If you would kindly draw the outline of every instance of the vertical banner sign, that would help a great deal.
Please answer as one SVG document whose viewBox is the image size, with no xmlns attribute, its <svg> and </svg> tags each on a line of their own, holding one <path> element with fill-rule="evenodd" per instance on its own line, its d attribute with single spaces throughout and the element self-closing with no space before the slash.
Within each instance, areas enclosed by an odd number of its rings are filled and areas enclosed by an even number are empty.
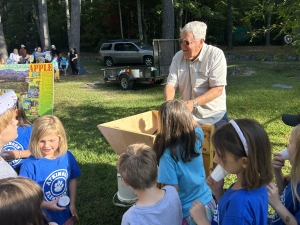
<svg viewBox="0 0 300 225">
<path fill-rule="evenodd" d="M 0 65 L 0 96 L 9 90 L 14 90 L 21 101 L 27 117 L 36 117 L 44 115 L 49 115 L 53 114 L 53 63 L 38 63 L 36 64 L 14 64 Z"/>
</svg>

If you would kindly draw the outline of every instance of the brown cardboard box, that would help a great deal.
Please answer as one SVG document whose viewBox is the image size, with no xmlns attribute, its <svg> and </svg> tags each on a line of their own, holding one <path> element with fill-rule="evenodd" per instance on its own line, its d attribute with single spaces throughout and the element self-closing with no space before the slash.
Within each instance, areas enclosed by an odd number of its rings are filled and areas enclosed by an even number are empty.
<svg viewBox="0 0 300 225">
<path fill-rule="evenodd" d="M 119 154 L 122 153 L 127 146 L 136 143 L 144 143 L 152 147 L 156 136 L 154 135 L 157 130 L 157 122 L 158 112 L 154 110 L 132 116 L 127 117 L 117 120 L 97 125 L 100 130 L 115 152 Z M 213 133 L 214 129 L 214 125 L 208 124 L 204 124 L 202 127 L 204 134 L 203 154 L 204 164 L 205 169 L 207 176 L 211 172 L 208 168 L 213 166 L 213 148 L 211 142 L 211 137 Z"/>
</svg>

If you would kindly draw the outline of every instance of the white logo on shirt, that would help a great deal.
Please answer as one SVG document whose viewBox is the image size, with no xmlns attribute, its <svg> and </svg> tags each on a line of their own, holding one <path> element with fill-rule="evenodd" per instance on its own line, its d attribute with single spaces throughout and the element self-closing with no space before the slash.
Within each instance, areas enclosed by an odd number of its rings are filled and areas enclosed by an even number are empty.
<svg viewBox="0 0 300 225">
<path fill-rule="evenodd" d="M 68 174 L 67 170 L 63 169 L 59 169 L 51 173 L 45 180 L 43 185 L 44 197 L 46 201 L 52 201 L 56 199 L 58 197 L 63 196 L 67 194 L 67 184 Z"/>
</svg>

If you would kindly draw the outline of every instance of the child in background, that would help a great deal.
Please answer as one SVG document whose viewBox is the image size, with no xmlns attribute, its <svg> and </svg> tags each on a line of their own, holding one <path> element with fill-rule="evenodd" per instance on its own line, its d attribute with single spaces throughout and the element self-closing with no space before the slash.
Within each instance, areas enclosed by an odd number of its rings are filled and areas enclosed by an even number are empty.
<svg viewBox="0 0 300 225">
<path fill-rule="evenodd" d="M 20 177 L 14 178 L 6 178 L 1 180 L 0 185 L 0 211 L 1 225 L 13 225 L 11 224 L 19 225 L 23 224 L 40 225 L 58 225 L 55 223 L 48 223 L 47 219 L 43 213 L 41 208 L 41 204 L 43 200 L 43 192 L 39 185 L 33 181 L 29 179 Z"/>
<path fill-rule="evenodd" d="M 207 210 L 207 216 L 208 220 L 211 220 L 215 209 L 215 203 L 212 197 L 211 191 L 205 182 L 206 174 L 205 176 L 204 164 L 202 154 L 202 145 L 204 141 L 204 135 L 202 130 L 200 127 L 194 128 L 194 121 L 190 112 L 185 102 L 176 100 L 164 102 L 159 108 L 158 125 L 158 133 L 154 143 L 153 149 L 157 153 L 157 157 L 159 161 L 159 165 L 158 182 L 161 183 L 175 186 L 178 191 L 182 206 L 183 218 L 182 225 L 188 225 L 195 224 L 193 220 L 190 216 L 189 208 L 192 206 L 193 202 L 197 199 L 203 203 Z"/>
<path fill-rule="evenodd" d="M 29 148 L 31 156 L 26 159 L 21 168 L 20 175 L 27 177 L 37 182 L 42 187 L 44 194 L 44 200 L 41 207 L 46 210 L 46 215 L 48 219 L 61 225 L 64 224 L 73 224 L 73 220 L 78 220 L 77 210 L 75 205 L 76 201 L 77 182 L 76 178 L 80 176 L 81 172 L 73 155 L 68 149 L 66 136 L 64 128 L 60 120 L 54 116 L 43 116 L 36 119 L 34 123 Z M 61 196 L 70 196 L 70 204 L 65 207 L 60 207 L 56 205 Z"/>
<path fill-rule="evenodd" d="M 59 54 L 57 58 L 57 61 L 59 70 L 61 70 L 61 54 Z"/>
<path fill-rule="evenodd" d="M 61 54 L 61 67 L 64 73 L 64 76 L 66 76 L 67 62 L 67 58 L 63 56 L 65 55 Z"/>
<path fill-rule="evenodd" d="M 16 139 L 9 142 L 2 147 L 2 151 L 3 157 L 17 172 L 20 170 L 20 167 L 24 161 L 24 159 L 30 156 L 30 151 L 28 150 L 30 138 L 32 130 L 32 125 L 28 119 L 27 118 L 24 110 L 22 106 L 22 103 L 18 97 L 17 104 L 17 108 L 15 112 L 16 114 L 16 118 L 18 121 L 18 136 Z"/>
<path fill-rule="evenodd" d="M 0 96 L 0 149 L 8 142 L 13 140 L 18 137 L 17 130 L 17 122 L 18 122 L 15 118 L 15 108 L 17 100 L 17 97 L 14 91 L 9 91 Z M 2 179 L 8 177 L 16 177 L 17 175 L 16 173 L 10 165 L 0 156 L 0 179 Z"/>
<path fill-rule="evenodd" d="M 57 59 L 57 55 L 54 55 L 53 58 L 52 62 L 54 71 L 54 80 L 58 82 L 59 82 L 60 77 L 58 64 Z"/>
<path fill-rule="evenodd" d="M 296 224 L 300 224 L 300 175 L 299 177 L 300 171 L 300 125 L 297 125 L 292 129 L 287 147 L 288 152 L 290 157 L 289 159 L 292 166 L 289 176 L 284 177 L 282 172 L 282 168 L 284 165 L 284 161 L 280 153 L 274 153 L 274 158 L 272 163 L 278 190 L 273 182 L 268 185 L 269 203 L 275 211 L 272 221 L 272 225 Z"/>
<path fill-rule="evenodd" d="M 218 203 L 212 223 L 207 220 L 204 215 L 204 207 L 200 202 L 196 201 L 190 209 L 191 215 L 198 225 L 219 224 L 232 224 L 237 225 L 241 224 L 262 225 L 267 224 L 268 208 L 268 195 L 266 186 L 272 179 L 271 156 L 271 145 L 267 134 L 261 125 L 257 121 L 249 119 L 232 120 L 217 129 L 213 135 L 212 140 L 215 151 L 214 162 L 221 165 L 229 173 L 237 175 L 237 181 L 229 187 L 225 194 L 223 190 L 224 180 L 216 182 L 209 176 L 206 181 L 218 201 Z"/>
<path fill-rule="evenodd" d="M 142 225 L 146 224 L 157 225 L 181 225 L 182 217 L 180 200 L 175 188 L 171 186 L 166 186 L 162 189 L 158 189 L 156 186 L 157 174 L 157 164 L 155 152 L 148 146 L 144 144 L 134 144 L 129 146 L 128 146 L 124 153 L 120 155 L 117 166 L 118 170 L 125 185 L 130 186 L 138 197 L 138 200 L 135 205 L 125 212 L 122 219 L 122 225 Z"/>
</svg>

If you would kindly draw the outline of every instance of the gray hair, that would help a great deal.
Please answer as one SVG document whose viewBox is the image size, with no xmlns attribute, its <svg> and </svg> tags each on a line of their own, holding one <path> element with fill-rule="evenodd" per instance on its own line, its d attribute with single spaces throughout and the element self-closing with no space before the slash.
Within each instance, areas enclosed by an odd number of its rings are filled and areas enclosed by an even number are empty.
<svg viewBox="0 0 300 225">
<path fill-rule="evenodd" d="M 180 31 L 180 34 L 190 32 L 192 32 L 195 39 L 197 40 L 204 39 L 205 41 L 207 25 L 203 22 L 197 21 L 187 23 Z"/>
</svg>

